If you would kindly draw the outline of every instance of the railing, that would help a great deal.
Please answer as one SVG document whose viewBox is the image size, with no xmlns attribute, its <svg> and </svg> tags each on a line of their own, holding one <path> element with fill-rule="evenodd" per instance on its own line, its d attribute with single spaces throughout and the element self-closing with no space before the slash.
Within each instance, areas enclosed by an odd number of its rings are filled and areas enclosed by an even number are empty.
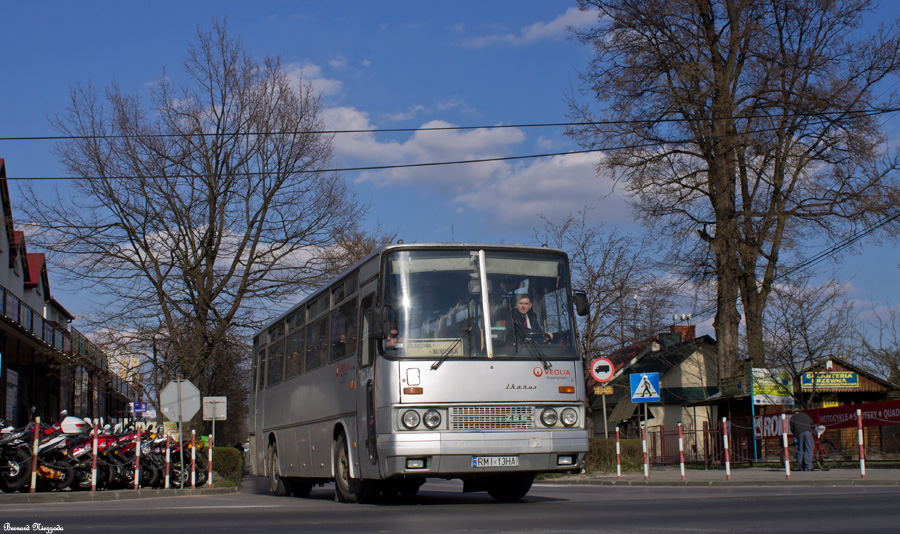
<svg viewBox="0 0 900 534">
<path fill-rule="evenodd" d="M 71 359 L 79 358 L 92 362 L 99 369 L 108 369 L 108 359 L 107 354 L 74 328 L 69 331 L 60 328 L 49 322 L 44 320 L 43 315 L 31 308 L 4 286 L 0 285 L 0 310 L 7 319 L 17 324 L 49 346 Z M 116 377 L 111 381 L 114 390 L 129 398 L 134 398 L 135 388 L 129 384 Z"/>
</svg>

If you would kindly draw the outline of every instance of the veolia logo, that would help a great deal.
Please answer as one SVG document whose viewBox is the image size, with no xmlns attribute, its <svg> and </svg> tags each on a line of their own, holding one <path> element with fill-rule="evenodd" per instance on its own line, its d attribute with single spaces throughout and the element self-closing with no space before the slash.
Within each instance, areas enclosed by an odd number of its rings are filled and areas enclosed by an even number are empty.
<svg viewBox="0 0 900 534">
<path fill-rule="evenodd" d="M 537 377 L 539 377 L 543 375 L 543 369 L 540 367 L 535 367 L 533 370 L 534 375 Z"/>
</svg>

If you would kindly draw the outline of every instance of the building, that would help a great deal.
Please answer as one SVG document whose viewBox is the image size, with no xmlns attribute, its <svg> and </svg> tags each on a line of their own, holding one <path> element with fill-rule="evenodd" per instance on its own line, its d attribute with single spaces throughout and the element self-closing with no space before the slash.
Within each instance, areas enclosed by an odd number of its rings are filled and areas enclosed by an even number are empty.
<svg viewBox="0 0 900 534">
<path fill-rule="evenodd" d="M 46 421 L 56 421 L 61 410 L 83 418 L 102 418 L 106 421 L 114 421 L 126 415 L 127 403 L 138 398 L 138 388 L 108 371 L 107 355 L 70 325 L 76 318 L 52 297 L 45 254 L 27 252 L 26 235 L 15 229 L 4 159 L 0 158 L 0 199 L 5 223 L 0 231 L 0 385 L 3 393 L 0 397 L 0 417 L 16 425 L 23 425 L 34 414 Z"/>
<path fill-rule="evenodd" d="M 612 388 L 612 393 L 607 395 L 591 394 L 590 399 L 592 412 L 594 435 L 602 436 L 604 429 L 603 413 L 605 401 L 607 429 L 618 426 L 624 434 L 634 437 L 639 434 L 640 424 L 645 418 L 643 406 L 647 409 L 646 418 L 648 427 L 676 426 L 679 422 L 685 424 L 688 430 L 702 426 L 703 421 L 709 421 L 709 414 L 704 410 L 699 411 L 690 407 L 690 403 L 703 399 L 717 392 L 716 341 L 708 336 L 696 337 L 694 325 L 673 325 L 670 332 L 661 334 L 615 351 L 606 357 L 615 365 L 615 370 L 610 380 L 604 385 Z M 634 373 L 659 373 L 660 403 L 634 403 L 631 399 L 630 376 Z M 602 386 L 591 378 L 588 382 L 589 391 L 597 391 L 594 386 Z"/>
</svg>

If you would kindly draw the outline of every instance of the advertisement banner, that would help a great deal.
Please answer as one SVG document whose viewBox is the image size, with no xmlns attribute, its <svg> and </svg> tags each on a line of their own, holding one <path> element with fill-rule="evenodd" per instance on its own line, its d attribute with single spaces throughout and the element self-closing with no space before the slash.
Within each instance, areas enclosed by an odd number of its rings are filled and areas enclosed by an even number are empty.
<svg viewBox="0 0 900 534">
<path fill-rule="evenodd" d="M 858 428 L 857 409 L 861 410 L 863 427 L 895 425 L 900 424 L 900 400 L 879 402 L 809 410 L 804 411 L 817 423 L 825 426 L 829 429 Z M 754 430 L 756 439 L 773 439 L 781 437 L 781 413 L 754 417 Z M 792 414 L 787 413 L 788 423 Z M 788 435 L 790 431 L 788 426 Z"/>
<path fill-rule="evenodd" d="M 794 402 L 793 399 L 793 385 L 789 375 L 785 373 L 762 368 L 753 368 L 752 372 L 753 405 L 783 405 L 792 406 Z"/>
<path fill-rule="evenodd" d="M 801 387 L 803 390 L 824 389 L 852 389 L 859 388 L 859 381 L 858 374 L 854 372 L 809 372 L 801 374 Z"/>
</svg>

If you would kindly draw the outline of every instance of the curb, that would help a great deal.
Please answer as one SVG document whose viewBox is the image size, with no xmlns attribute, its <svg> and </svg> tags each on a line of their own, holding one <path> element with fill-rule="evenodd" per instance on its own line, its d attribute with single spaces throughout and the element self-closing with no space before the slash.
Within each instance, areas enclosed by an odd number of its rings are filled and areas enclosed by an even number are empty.
<svg viewBox="0 0 900 534">
<path fill-rule="evenodd" d="M 825 480 L 736 480 L 674 481 L 585 479 L 571 479 L 567 480 L 540 480 L 539 484 L 578 485 L 616 486 L 628 486 L 647 487 L 656 486 L 679 487 L 779 487 L 831 487 L 870 486 L 892 487 L 900 485 L 900 481 L 874 480 L 839 480 L 835 479 Z"/>
<path fill-rule="evenodd" d="M 69 503 L 84 502 L 97 502 L 167 497 L 193 496 L 198 495 L 220 495 L 233 494 L 239 492 L 239 486 L 234 487 L 170 489 L 106 490 L 92 492 L 88 491 L 73 491 L 30 493 L 18 493 L 0 494 L 0 505 L 11 504 Z"/>
</svg>

